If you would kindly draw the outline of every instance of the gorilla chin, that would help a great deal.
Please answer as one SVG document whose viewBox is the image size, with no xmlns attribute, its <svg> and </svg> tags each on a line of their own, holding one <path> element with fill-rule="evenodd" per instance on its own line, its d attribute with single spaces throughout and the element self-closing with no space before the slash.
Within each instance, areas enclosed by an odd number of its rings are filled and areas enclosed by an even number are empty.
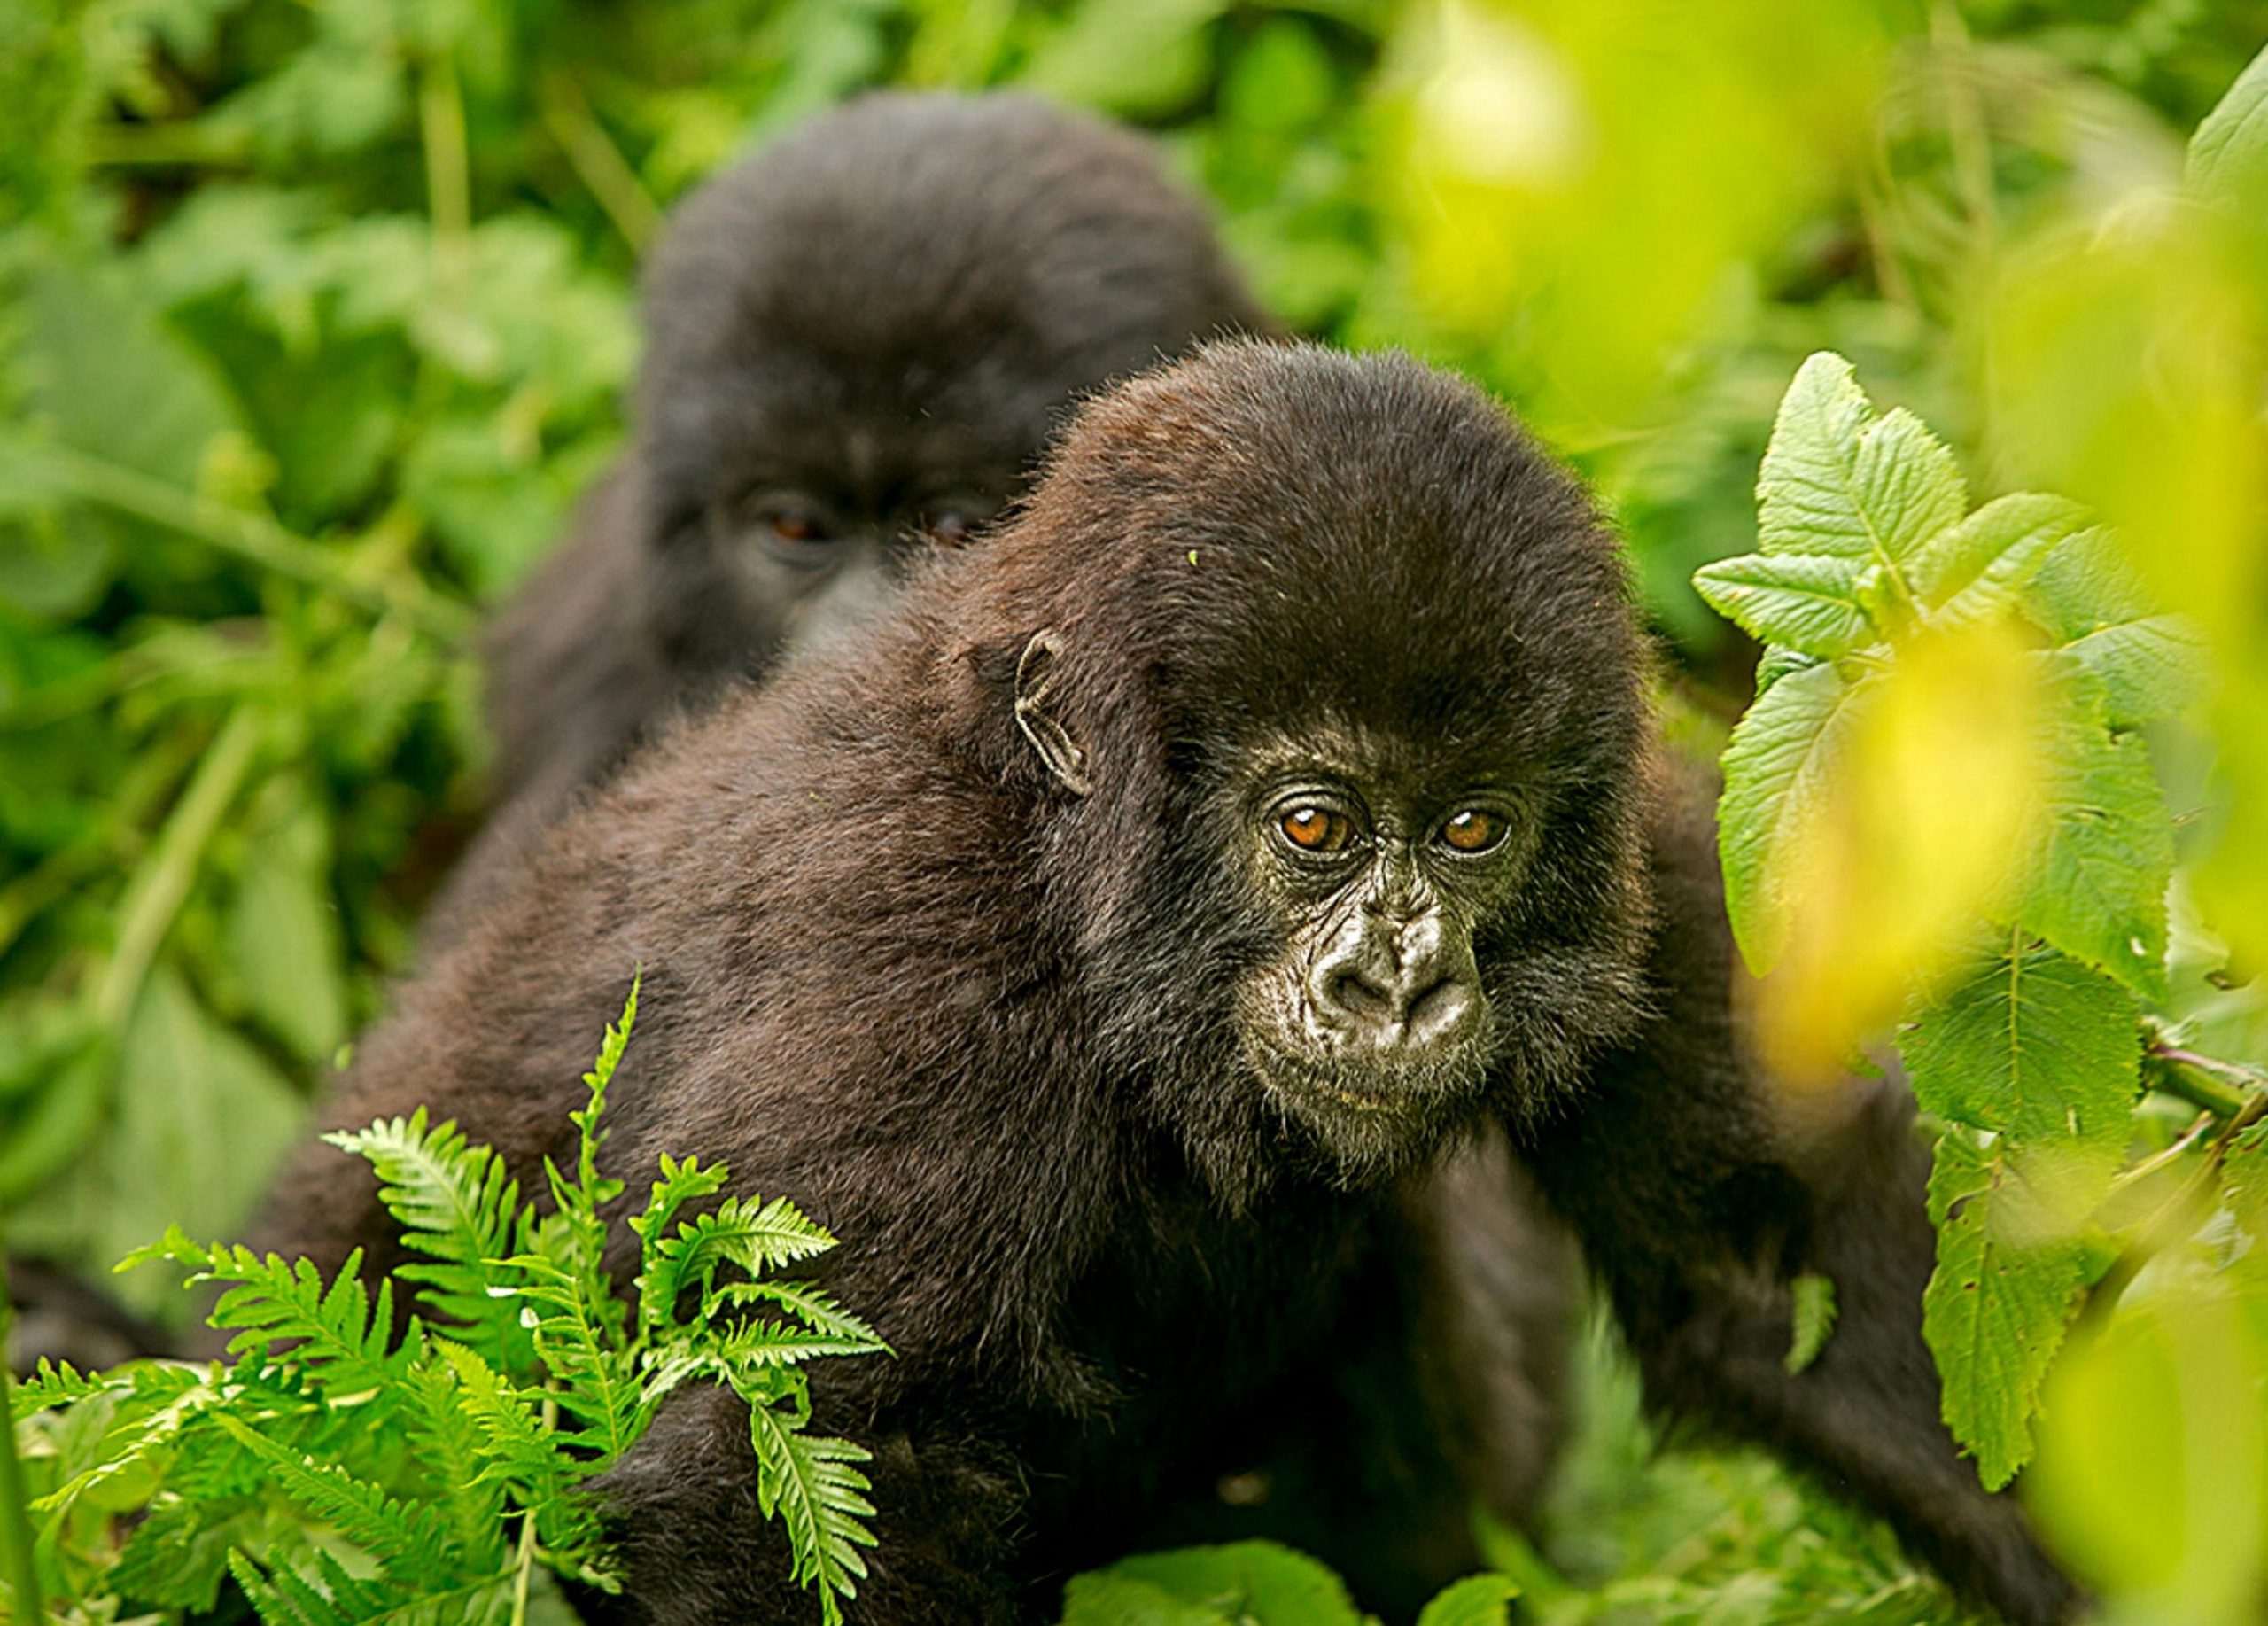
<svg viewBox="0 0 2268 1626">
<path fill-rule="evenodd" d="M 1489 1047 L 1476 1037 L 1445 1055 L 1438 1054 L 1392 1062 L 1340 1054 L 1301 1054 L 1269 1036 L 1247 1032 L 1244 1056 L 1265 1097 L 1282 1116 L 1303 1129 L 1336 1165 L 1343 1179 L 1387 1179 L 1425 1160 L 1482 1116 Z"/>
</svg>

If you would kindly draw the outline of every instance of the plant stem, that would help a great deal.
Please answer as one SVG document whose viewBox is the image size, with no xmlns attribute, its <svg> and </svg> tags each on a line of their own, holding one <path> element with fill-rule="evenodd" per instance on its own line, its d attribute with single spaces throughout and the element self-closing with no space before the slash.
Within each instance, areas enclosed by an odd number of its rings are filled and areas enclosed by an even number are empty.
<svg viewBox="0 0 2268 1626">
<path fill-rule="evenodd" d="M 463 102 L 453 57 L 442 51 L 425 61 L 420 82 L 421 130 L 427 178 L 430 213 L 437 246 L 441 253 L 455 262 L 453 268 L 462 269 L 471 219 L 469 152 Z"/>
<path fill-rule="evenodd" d="M 579 83 L 563 71 L 547 74 L 540 84 L 540 106 L 542 120 L 580 180 L 633 250 L 642 253 L 660 227 L 660 210 L 598 120 Z"/>
<path fill-rule="evenodd" d="M 398 615 L 443 643 L 459 644 L 470 638 L 475 621 L 473 612 L 435 594 L 410 576 L 368 582 L 349 572 L 328 550 L 288 532 L 263 516 L 215 502 L 113 462 L 49 444 L 22 454 L 52 489 L 74 499 L 113 510 L 190 538 L 214 548 L 377 611 Z"/>
<path fill-rule="evenodd" d="M 249 773 L 259 744 L 259 721 L 250 704 L 237 706 L 205 754 L 168 819 L 157 845 L 124 906 L 117 945 L 95 990 L 95 1013 L 107 1029 L 118 1031 L 130 1016 L 150 967 L 190 888 L 200 858 Z"/>
<path fill-rule="evenodd" d="M 45 1617 L 34 1558 L 34 1545 L 26 1481 L 15 1445 L 11 1378 L 4 1353 L 14 1315 L 5 1288 L 4 1272 L 0 1272 L 0 1581 L 5 1581 L 14 1599 L 13 1617 L 29 1626 Z"/>
<path fill-rule="evenodd" d="M 535 1513 L 531 1508 L 523 1514 L 517 1554 L 512 1610 L 509 1618 L 509 1626 L 525 1626 L 529 1607 L 535 1540 Z"/>
<path fill-rule="evenodd" d="M 2152 1085 L 2226 1119 L 2241 1114 L 2257 1093 L 2223 1078 L 2211 1070 L 2207 1059 L 2175 1048 L 2154 1048 L 2145 1054 Z"/>
</svg>

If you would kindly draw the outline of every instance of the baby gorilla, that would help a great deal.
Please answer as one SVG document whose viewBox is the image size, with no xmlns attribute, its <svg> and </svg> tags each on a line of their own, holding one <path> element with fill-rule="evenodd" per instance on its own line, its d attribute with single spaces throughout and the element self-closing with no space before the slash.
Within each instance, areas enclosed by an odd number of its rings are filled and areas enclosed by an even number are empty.
<svg viewBox="0 0 2268 1626">
<path fill-rule="evenodd" d="M 2008 1504 L 1984 1496 L 1900 1363 L 1921 1350 L 1912 1226 L 1886 1228 L 1884 1260 L 1830 1243 L 1866 1193 L 1816 1210 L 1737 1079 L 1682 1061 L 1656 1004 L 1717 1044 L 1723 965 L 1686 945 L 1650 969 L 1650 893 L 1689 868 L 1649 844 L 1706 853 L 1656 812 L 1639 638 L 1617 548 L 1578 486 L 1473 390 L 1407 361 L 1238 343 L 1143 377 L 1084 411 L 1027 509 L 983 549 L 936 562 L 861 641 L 802 650 L 770 684 L 656 747 L 566 824 L 362 1046 L 333 1119 L 353 1124 L 428 1101 L 503 1151 L 523 1181 L 558 1156 L 593 1032 L 642 964 L 641 1017 L 610 1096 L 615 1168 L 630 1178 L 667 1151 L 730 1159 L 741 1190 L 795 1195 L 843 1239 L 825 1278 L 898 1352 L 812 1373 L 819 1426 L 871 1445 L 880 1542 L 853 1612 L 868 1622 L 1034 1619 L 1069 1571 L 1126 1547 L 1271 1418 L 1341 1448 L 1340 1486 L 1374 1515 L 1301 1533 L 1334 1563 L 1441 1509 L 1394 1499 L 1409 1462 L 1375 1454 L 1363 1411 L 1424 1415 L 1431 1404 L 1394 1292 L 1413 1276 L 1403 1204 L 1461 1139 L 1506 1125 L 1589 1241 L 1633 1336 L 1706 1406 L 1715 1361 L 1733 1376 L 1723 1418 L 1838 1473 L 1896 1514 L 1971 1584 L 2028 1619 L 2050 1619 L 2070 1599 Z M 756 1526 L 746 1412 L 724 1391 L 682 1391 L 602 1485 L 628 1585 L 606 1618 L 658 1622 L 803 1619 L 783 1539 Z M 389 1237 L 368 1183 L 315 1153 L 286 1179 L 276 1229 L 326 1263 Z M 1784 1273 L 1828 1245 L 1838 1273 L 1847 1319 L 1792 1402 L 1755 1370 L 1786 1345 Z M 1911 1196 L 1895 1160 L 1843 1171 L 1900 1213 Z"/>
<path fill-rule="evenodd" d="M 1223 330 L 1264 331 L 1267 321 L 1224 257 L 1199 205 L 1170 183 L 1137 136 L 1023 97 L 876 95 L 822 116 L 706 185 L 678 211 L 646 280 L 648 340 L 633 447 L 587 501 L 579 532 L 504 612 L 491 637 L 490 715 L 500 748 L 493 797 L 499 812 L 441 914 L 450 923 L 483 892 L 498 850 L 517 849 L 682 703 L 769 665 L 787 641 L 819 635 L 868 608 L 927 542 L 955 543 L 1006 502 L 1075 396 Z"/>
</svg>

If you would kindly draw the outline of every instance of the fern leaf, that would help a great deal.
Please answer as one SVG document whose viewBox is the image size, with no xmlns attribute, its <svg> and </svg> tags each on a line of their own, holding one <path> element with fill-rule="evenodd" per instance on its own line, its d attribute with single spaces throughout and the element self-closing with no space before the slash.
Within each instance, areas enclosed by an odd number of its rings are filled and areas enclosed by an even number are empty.
<svg viewBox="0 0 2268 1626">
<path fill-rule="evenodd" d="M 751 1438 L 758 1465 L 758 1502 L 764 1515 L 781 1519 L 789 1540 L 793 1577 L 800 1585 L 817 1586 L 827 1626 L 840 1626 L 842 1600 L 856 1597 L 856 1581 L 866 1575 L 866 1564 L 858 1548 L 875 1545 L 875 1538 L 862 1521 L 875 1511 L 863 1494 L 871 1483 L 852 1464 L 870 1459 L 870 1453 L 845 1440 L 804 1435 L 768 1405 L 751 1405 Z"/>
<path fill-rule="evenodd" d="M 717 1194 L 729 1178 L 728 1165 L 703 1165 L 696 1155 L 680 1162 L 665 1154 L 660 1159 L 661 1178 L 652 1187 L 644 1213 L 629 1218 L 627 1224 L 641 1243 L 641 1268 L 637 1281 L 642 1329 L 650 1337 L 672 1322 L 676 1295 L 662 1275 L 672 1269 L 663 1246 L 685 1205 Z"/>
<path fill-rule="evenodd" d="M 539 1256 L 519 1256 L 508 1262 L 524 1279 L 517 1295 L 526 1306 L 537 1351 L 557 1387 L 551 1396 L 580 1427 L 578 1441 L 597 1451 L 604 1462 L 617 1458 L 633 1442 L 640 1426 L 640 1396 L 633 1361 L 621 1346 L 620 1326 L 601 1319 L 619 1308 L 617 1301 L 596 1299 L 584 1277 Z"/>
<path fill-rule="evenodd" d="M 661 1240 L 649 1252 L 649 1267 L 641 1283 L 662 1314 L 674 1319 L 678 1303 L 687 1291 L 698 1288 L 705 1295 L 718 1271 L 730 1265 L 753 1279 L 785 1264 L 815 1256 L 835 1246 L 835 1239 L 784 1197 L 766 1202 L 752 1198 L 727 1200 L 714 1211 L 680 1224 L 674 1235 Z"/>
<path fill-rule="evenodd" d="M 31 1376 L 19 1381 L 13 1387 L 11 1401 L 11 1423 L 19 1423 L 40 1411 L 68 1406 L 108 1390 L 115 1381 L 102 1373 L 82 1373 L 67 1362 L 58 1363 L 43 1357 Z"/>
<path fill-rule="evenodd" d="M 247 1248 L 192 1243 L 175 1226 L 163 1242 L 130 1256 L 130 1263 L 160 1256 L 190 1269 L 189 1283 L 216 1282 L 226 1286 L 206 1319 L 213 1328 L 233 1333 L 226 1351 L 237 1363 L 281 1360 L 271 1352 L 278 1342 L 291 1343 L 288 1360 L 318 1383 L 333 1404 L 354 1396 L 392 1396 L 395 1379 L 416 1359 L 423 1344 L 422 1327 L 412 1319 L 399 1346 L 390 1350 L 392 1318 L 391 1284 L 382 1282 L 374 1310 L 358 1277 L 361 1251 L 351 1252 L 328 1290 L 315 1264 L 304 1258 L 288 1263 L 276 1254 L 260 1257 Z"/>
<path fill-rule="evenodd" d="M 132 1470 L 150 1470 L 190 1422 L 221 1400 L 210 1368 L 193 1365 L 151 1362 L 130 1365 L 113 1374 L 109 1390 L 115 1401 L 82 1469 L 30 1505 L 42 1513 L 64 1513 L 84 1494 Z"/>
<path fill-rule="evenodd" d="M 708 1347 L 721 1365 L 729 1369 L 793 1366 L 819 1357 L 885 1352 L 885 1346 L 870 1337 L 847 1336 L 812 1331 L 788 1322 L 749 1319 L 734 1324 L 704 1328 L 695 1334 L 696 1340 Z"/>
<path fill-rule="evenodd" d="M 642 981 L 642 967 L 636 971 L 619 1020 L 607 1028 L 594 1067 L 582 1077 L 590 1094 L 586 1109 L 568 1115 L 579 1132 L 578 1181 L 582 1192 L 594 1199 L 594 1207 L 621 1193 L 620 1181 L 602 1181 L 596 1172 L 594 1157 L 605 1136 L 599 1127 L 606 1091 L 625 1054 L 633 1027 Z M 602 1186 L 611 1188 L 600 1196 Z"/>
<path fill-rule="evenodd" d="M 840 1340 L 845 1346 L 842 1353 L 893 1353 L 871 1326 L 817 1288 L 803 1282 L 756 1281 L 729 1283 L 711 1295 L 711 1313 L 718 1308 L 769 1306 L 784 1310 L 813 1333 Z"/>
<path fill-rule="evenodd" d="M 327 1135 L 328 1142 L 368 1160 L 379 1179 L 381 1201 L 403 1228 L 404 1245 L 429 1257 L 400 1265 L 397 1275 L 418 1285 L 418 1299 L 427 1312 L 451 1324 L 452 1335 L 472 1345 L 505 1370 L 526 1371 L 532 1351 L 515 1319 L 499 1309 L 493 1290 L 511 1283 L 492 1263 L 515 1252 L 521 1207 L 519 1188 L 500 1155 L 467 1139 L 453 1121 L 429 1127 L 422 1107 L 407 1118 L 378 1119 L 365 1129 Z"/>
<path fill-rule="evenodd" d="M 604 1464 L 576 1457 L 543 1420 L 540 1399 L 516 1389 L 469 1349 L 440 1340 L 434 1346 L 460 1386 L 460 1408 L 481 1434 L 478 1477 L 504 1487 L 519 1506 L 534 1512 L 540 1539 L 555 1567 L 572 1573 L 593 1573 L 602 1559 L 596 1510 L 588 1500 L 571 1494 L 573 1485 Z"/>
<path fill-rule="evenodd" d="M 265 1573 L 239 1552 L 229 1554 L 229 1570 L 266 1626 L 489 1626 L 508 1615 L 511 1599 L 511 1577 L 490 1577 L 435 1588 L 409 1588 L 384 1579 L 362 1579 L 350 1575 L 330 1552 L 317 1550 L 292 1563 L 276 1562 Z"/>
<path fill-rule="evenodd" d="M 338 1530 L 343 1537 L 378 1561 L 385 1574 L 408 1582 L 455 1583 L 475 1578 L 480 1570 L 457 1543 L 442 1510 L 431 1505 L 408 1503 L 389 1495 L 384 1487 L 359 1478 L 338 1465 L 322 1463 L 277 1444 L 244 1421 L 223 1411 L 213 1418 L 241 1444 L 269 1465 L 285 1498 Z"/>
<path fill-rule="evenodd" d="M 461 1402 L 462 1386 L 454 1368 L 445 1364 L 427 1364 L 410 1373 L 405 1385 L 410 1401 L 406 1420 L 422 1480 L 447 1514 L 458 1545 L 489 1568 L 502 1567 L 509 1554 L 502 1527 L 506 1511 L 498 1476 L 488 1473 L 487 1439 L 478 1421 Z"/>
</svg>

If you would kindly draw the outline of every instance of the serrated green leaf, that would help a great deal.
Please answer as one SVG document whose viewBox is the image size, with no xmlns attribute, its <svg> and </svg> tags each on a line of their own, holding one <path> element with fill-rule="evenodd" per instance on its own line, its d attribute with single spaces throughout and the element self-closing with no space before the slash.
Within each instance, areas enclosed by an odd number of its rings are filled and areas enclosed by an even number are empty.
<svg viewBox="0 0 2268 1626">
<path fill-rule="evenodd" d="M 1853 595 L 1860 564 L 1854 559 L 1815 556 L 1757 554 L 1726 559 L 1702 567 L 1692 578 L 1695 588 L 1705 602 L 1765 644 L 1790 649 L 1821 658 L 1835 658 L 1849 652 L 1867 638 L 1868 625 Z"/>
<path fill-rule="evenodd" d="M 2268 207 L 2268 49 L 2256 55 L 2196 130 L 2190 143 L 2185 182 L 2194 196 L 2256 221 L 2258 210 Z"/>
<path fill-rule="evenodd" d="M 758 1466 L 758 1504 L 766 1517 L 779 1517 L 787 1531 L 793 1556 L 792 1576 L 798 1583 L 817 1589 L 827 1626 L 840 1626 L 841 1600 L 856 1597 L 856 1583 L 868 1573 L 858 1546 L 874 1546 L 876 1540 L 865 1522 L 875 1511 L 863 1493 L 871 1488 L 867 1478 L 852 1465 L 870 1459 L 871 1454 L 844 1440 L 804 1435 L 758 1397 L 750 1406 L 751 1439 Z"/>
<path fill-rule="evenodd" d="M 1443 1590 L 1427 1603 L 1418 1618 L 1417 1626 L 1510 1626 L 1510 1602 L 1518 1595 L 1518 1589 L 1509 1576 L 1493 1572 L 1467 1576 Z"/>
<path fill-rule="evenodd" d="M 450 1324 L 451 1335 L 478 1349 L 485 1358 L 506 1371 L 526 1369 L 532 1348 L 515 1312 L 493 1290 L 519 1285 L 516 1271 L 494 1263 L 515 1252 L 520 1214 L 519 1190 L 502 1158 L 487 1147 L 471 1143 L 452 1121 L 429 1126 L 422 1106 L 408 1118 L 379 1119 L 360 1131 L 335 1132 L 322 1137 L 330 1144 L 369 1161 L 379 1182 L 381 1202 L 401 1227 L 404 1247 L 422 1256 L 398 1266 L 396 1275 L 417 1285 L 419 1303 L 432 1315 Z"/>
<path fill-rule="evenodd" d="M 2128 726 L 2179 712 L 2204 696 L 2210 668 L 2206 642 L 2198 629 L 2179 617 L 2160 613 L 2109 533 L 2095 530 L 2081 533 L 2052 551 L 2023 596 L 2025 611 L 2070 657 L 2084 667 L 2101 686 L 2107 720 L 2114 726 Z"/>
<path fill-rule="evenodd" d="M 1783 647 L 1767 647 L 1758 663 L 1754 681 L 1754 695 L 1759 696 L 1789 673 L 1817 666 L 1821 663 L 1817 658 Z"/>
<path fill-rule="evenodd" d="M 1929 1197 L 1939 1260 L 1924 1300 L 1924 1333 L 1941 1370 L 1945 1418 L 1960 1443 L 1976 1454 L 1986 1485 L 2003 1484 L 2030 1455 L 2029 1418 L 2087 1264 L 2077 1229 L 2107 1190 L 2122 1155 L 2140 1066 L 2139 1014 L 2133 997 L 2108 976 L 2044 947 L 2000 955 L 1920 1014 L 1903 1046 L 1917 1101 L 1953 1125 L 1939 1143 Z"/>
<path fill-rule="evenodd" d="M 1718 810 L 1720 851 L 1731 927 L 1750 968 L 1760 976 L 1772 969 L 1784 950 L 1794 866 L 1849 722 L 1848 687 L 1833 666 L 1821 665 L 1786 673 L 1759 696 L 1733 731 L 1722 758 L 1724 789 Z"/>
<path fill-rule="evenodd" d="M 1951 625 L 1984 620 L 2011 609 L 2053 551 L 2086 526 L 2086 510 L 2063 498 L 2023 492 L 1998 498 L 1930 539 L 1906 565 L 1908 584 L 1936 622 Z"/>
<path fill-rule="evenodd" d="M 2017 918 L 2023 926 L 2074 958 L 2109 971 L 2143 996 L 2161 1000 L 2166 992 L 2166 895 L 2174 860 L 2171 814 L 2145 743 L 2134 734 L 2112 735 L 2085 685 L 2066 680 L 2054 684 L 2038 751 L 2040 846 L 2020 889 Z"/>
<path fill-rule="evenodd" d="M 2138 1090 L 2141 1048 L 2138 1008 L 2132 996 L 2109 977 L 2047 948 L 2028 947 L 1993 957 L 1920 1012 L 1902 1046 L 1916 1100 L 1926 1112 L 1978 1131 L 2006 1135 L 2017 1149 L 2066 1151 L 2099 1168 L 2105 1181 L 2124 1147 L 2130 1108 Z"/>
<path fill-rule="evenodd" d="M 1073 1576 L 1066 1585 L 1060 1626 L 1237 1626 L 1217 1608 L 1184 1601 L 1156 1583 L 1108 1572 L 1091 1572 Z"/>
<path fill-rule="evenodd" d="M 2041 1383 L 2064 1334 L 2074 1298 L 2083 1282 L 2084 1249 L 2073 1241 L 2045 1235 L 2032 1226 L 2020 1176 L 2012 1169 L 2005 1144 L 1955 1130 L 1939 1141 L 1929 1188 L 1929 1211 L 1938 1233 L 1938 1265 L 1924 1293 L 1923 1332 L 1940 1371 L 1942 1414 L 1958 1443 L 1977 1459 L 1980 1479 L 1989 1490 L 2006 1484 L 2031 1454 L 2031 1419 Z"/>
<path fill-rule="evenodd" d="M 2128 727 L 2179 713 L 2202 699 L 2209 689 L 2210 655 L 2204 638 L 2191 623 L 2171 614 L 2106 625 L 2063 646 L 2063 652 L 2084 666 L 2101 687 L 2107 720 L 2114 727 Z"/>
<path fill-rule="evenodd" d="M 1857 385 L 1851 362 L 1823 351 L 1806 360 L 1782 401 L 1757 483 L 1760 547 L 1766 554 L 1826 555 L 1899 565 L 1939 532 L 1960 520 L 1967 507 L 1965 484 L 1951 455 L 1913 416 L 1899 409 L 1875 419 L 1871 403 Z"/>
<path fill-rule="evenodd" d="M 1359 1626 L 1362 1619 L 1342 1582 L 1329 1569 L 1308 1555 L 1270 1541 L 1250 1541 L 1139 1555 L 1122 1560 L 1102 1573 L 1112 1577 L 1149 1583 L 1181 1603 L 1209 1608 L 1231 1622 L 1255 1622 L 1263 1626 Z"/>
<path fill-rule="evenodd" d="M 1799 1374 L 1814 1362 L 1832 1334 L 1837 1316 L 1837 1301 L 1833 1280 L 1817 1272 L 1804 1272 L 1795 1277 L 1790 1285 L 1792 1298 L 1792 1328 L 1790 1346 L 1784 1362 L 1787 1372 Z"/>
</svg>

